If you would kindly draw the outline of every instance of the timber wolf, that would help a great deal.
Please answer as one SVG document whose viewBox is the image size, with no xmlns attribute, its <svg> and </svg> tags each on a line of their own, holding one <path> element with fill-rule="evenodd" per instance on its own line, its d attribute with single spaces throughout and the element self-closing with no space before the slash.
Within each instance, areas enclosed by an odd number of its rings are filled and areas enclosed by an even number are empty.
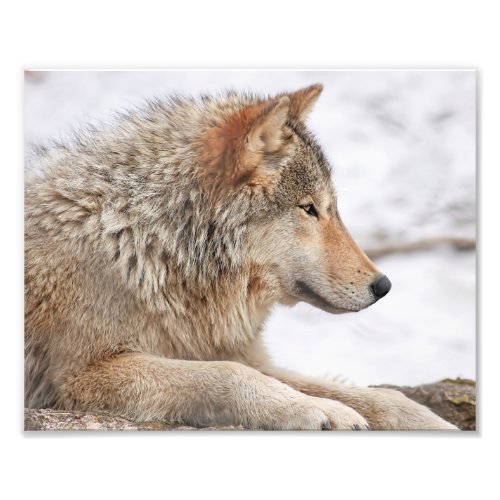
<svg viewBox="0 0 500 500">
<path fill-rule="evenodd" d="M 229 92 L 221 96 L 178 97 L 150 102 L 146 107 L 121 116 L 115 124 L 77 134 L 72 141 L 39 149 L 27 174 L 25 196 L 25 398 L 27 407 L 49 407 L 70 410 L 105 410 L 136 420 L 160 420 L 195 425 L 238 424 L 251 429 L 450 429 L 455 427 L 394 390 L 352 387 L 329 381 L 310 379 L 272 365 L 261 339 L 262 325 L 276 303 L 292 305 L 302 300 L 331 313 L 356 312 L 373 304 L 390 290 L 390 282 L 355 244 L 340 218 L 328 160 L 304 123 L 323 87 L 319 84 L 295 91 L 266 98 Z"/>
</svg>

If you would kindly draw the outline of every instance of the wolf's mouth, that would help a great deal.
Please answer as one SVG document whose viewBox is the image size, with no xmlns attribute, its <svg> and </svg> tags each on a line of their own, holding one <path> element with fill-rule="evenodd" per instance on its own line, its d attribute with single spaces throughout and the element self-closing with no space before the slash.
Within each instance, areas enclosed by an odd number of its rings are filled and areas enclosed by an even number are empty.
<svg viewBox="0 0 500 500">
<path fill-rule="evenodd" d="M 319 294 L 317 292 L 304 282 L 300 280 L 295 282 L 294 290 L 295 288 L 296 295 L 299 299 L 307 302 L 321 309 L 331 313 L 338 314 L 349 312 L 354 312 L 358 309 L 351 309 L 339 307 L 331 303 Z"/>
</svg>

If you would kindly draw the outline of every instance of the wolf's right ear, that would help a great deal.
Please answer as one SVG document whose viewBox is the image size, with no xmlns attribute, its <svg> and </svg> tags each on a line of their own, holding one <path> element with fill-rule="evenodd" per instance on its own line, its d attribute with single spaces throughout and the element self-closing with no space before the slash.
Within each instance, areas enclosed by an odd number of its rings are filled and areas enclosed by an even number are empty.
<svg viewBox="0 0 500 500">
<path fill-rule="evenodd" d="M 231 115 L 222 119 L 219 124 L 207 130 L 203 138 L 203 149 L 202 156 L 204 180 L 214 194 L 220 193 L 245 184 L 253 187 L 261 185 L 270 185 L 279 176 L 275 169 L 269 167 L 289 152 L 289 148 L 293 142 L 293 133 L 285 127 L 289 115 L 290 99 L 287 95 L 245 107 Z"/>
<path fill-rule="evenodd" d="M 323 85 L 318 83 L 319 84 L 314 84 L 291 93 L 282 94 L 290 98 L 289 116 L 292 120 L 305 121 L 305 120 L 312 110 L 314 105 L 319 97 L 323 90 Z"/>
</svg>

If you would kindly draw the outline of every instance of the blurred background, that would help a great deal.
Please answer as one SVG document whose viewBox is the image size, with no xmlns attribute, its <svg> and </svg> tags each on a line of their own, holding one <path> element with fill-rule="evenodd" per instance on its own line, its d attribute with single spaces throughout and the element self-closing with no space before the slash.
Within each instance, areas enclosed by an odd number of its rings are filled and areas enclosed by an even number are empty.
<svg viewBox="0 0 500 500">
<path fill-rule="evenodd" d="M 388 383 L 399 385 L 416 385 L 450 377 L 476 378 L 475 242 L 476 74 L 472 71 L 184 71 L 78 71 L 26 72 L 24 118 L 26 152 L 34 145 L 65 136 L 68 130 L 86 123 L 104 121 L 114 111 L 140 105 L 144 98 L 159 97 L 172 92 L 190 94 L 217 92 L 228 88 L 270 94 L 321 82 L 325 88 L 308 122 L 333 166 L 333 176 L 339 197 L 339 212 L 352 235 L 394 284 L 389 296 L 363 312 L 332 316 L 303 303 L 291 308 L 278 307 L 267 324 L 264 335 L 271 353 L 278 364 L 309 375 L 335 377 L 361 385 Z"/>
</svg>

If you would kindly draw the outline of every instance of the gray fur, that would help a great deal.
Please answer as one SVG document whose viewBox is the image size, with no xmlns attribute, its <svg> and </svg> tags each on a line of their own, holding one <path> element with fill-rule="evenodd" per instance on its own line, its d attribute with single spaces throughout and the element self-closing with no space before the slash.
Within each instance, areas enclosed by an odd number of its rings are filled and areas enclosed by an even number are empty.
<svg viewBox="0 0 500 500">
<path fill-rule="evenodd" d="M 369 425 L 375 428 L 449 428 L 449 424 L 408 400 L 381 414 L 377 405 L 387 408 L 387 393 L 373 399 L 356 396 L 357 388 L 330 387 L 330 394 L 320 382 L 299 383 L 272 368 L 259 339 L 262 326 L 275 303 L 294 304 L 303 298 L 295 283 L 303 283 L 325 302 L 320 306 L 331 312 L 356 311 L 374 302 L 369 285 L 378 272 L 349 236 L 338 216 L 329 164 L 303 121 L 322 88 L 315 86 L 271 99 L 231 92 L 215 97 L 177 97 L 151 102 L 143 108 L 118 116 L 113 124 L 76 133 L 72 140 L 37 149 L 26 176 L 25 209 L 25 397 L 27 406 L 87 410 L 107 410 L 136 419 L 159 419 L 192 423 L 241 423 L 252 428 L 351 428 Z M 302 210 L 308 199 L 318 205 L 319 217 L 315 221 Z M 407 418 L 409 406 L 418 417 Z"/>
</svg>

